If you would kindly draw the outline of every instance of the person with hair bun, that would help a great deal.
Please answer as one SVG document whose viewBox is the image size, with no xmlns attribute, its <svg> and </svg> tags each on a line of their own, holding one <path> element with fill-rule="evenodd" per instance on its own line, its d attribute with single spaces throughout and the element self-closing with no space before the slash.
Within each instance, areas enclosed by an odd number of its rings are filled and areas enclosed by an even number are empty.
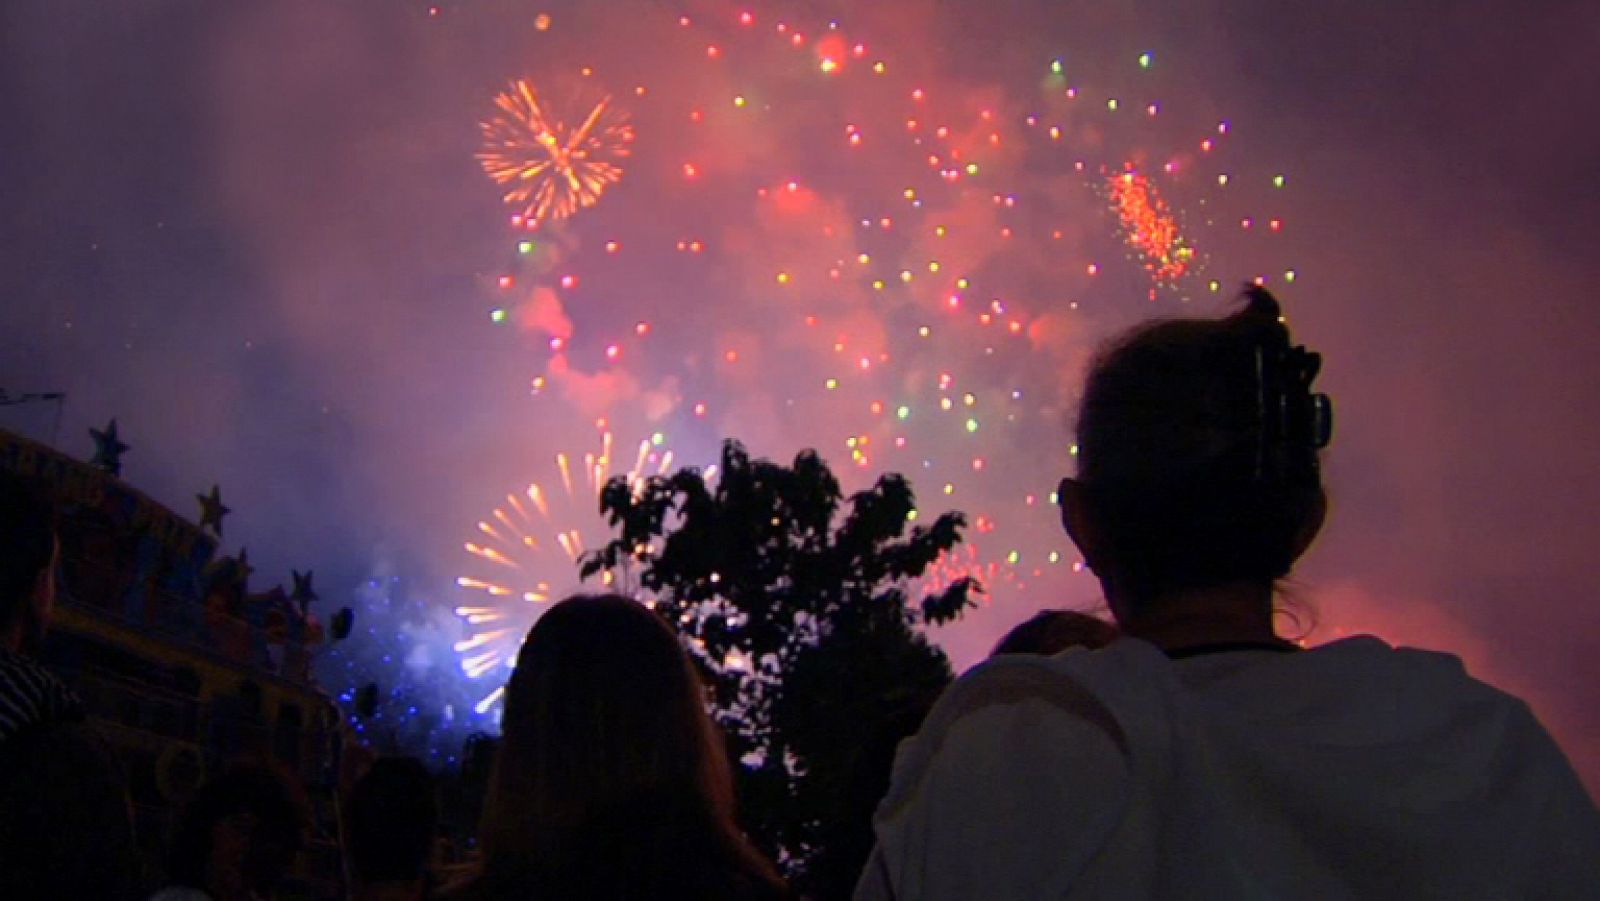
<svg viewBox="0 0 1600 901">
<path fill-rule="evenodd" d="M 1318 459 L 1331 434 L 1332 405 L 1312 388 L 1321 357 L 1293 344 L 1272 294 L 1252 286 L 1238 312 L 1219 320 L 1183 319 L 1143 324 L 1099 354 L 1088 376 L 1077 426 L 1078 472 L 1059 487 L 1062 522 L 1098 579 L 1122 637 L 1100 650 L 1072 649 L 1055 656 L 999 655 L 968 672 L 949 689 L 898 756 L 891 787 L 874 820 L 878 843 L 856 892 L 858 898 L 1285 897 L 1600 897 L 1600 816 L 1567 760 L 1525 703 L 1468 676 L 1458 658 L 1359 636 L 1308 649 L 1277 634 L 1273 591 L 1316 537 L 1328 510 Z"/>
</svg>

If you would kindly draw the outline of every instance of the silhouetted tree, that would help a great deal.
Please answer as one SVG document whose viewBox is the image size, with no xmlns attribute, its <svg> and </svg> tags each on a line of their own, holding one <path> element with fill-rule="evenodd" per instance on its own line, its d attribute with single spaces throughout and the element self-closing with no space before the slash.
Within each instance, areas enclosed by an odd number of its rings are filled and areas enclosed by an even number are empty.
<svg viewBox="0 0 1600 901">
<path fill-rule="evenodd" d="M 619 534 L 583 560 L 584 577 L 606 569 L 637 574 L 638 584 L 680 632 L 713 689 L 715 714 L 725 730 L 738 768 L 741 814 L 752 837 L 781 862 L 801 890 L 812 897 L 846 896 L 872 844 L 869 816 L 885 785 L 894 744 L 919 726 L 922 714 L 953 676 L 948 660 L 917 628 L 959 618 L 978 586 L 964 578 L 911 604 L 910 587 L 940 555 L 961 541 L 962 513 L 945 513 L 928 526 L 910 526 L 917 513 L 911 485 L 893 473 L 844 502 L 838 480 L 813 450 L 800 453 L 789 468 L 750 456 L 738 442 L 728 441 L 713 485 L 694 468 L 632 484 L 615 478 L 602 491 L 601 508 Z"/>
</svg>

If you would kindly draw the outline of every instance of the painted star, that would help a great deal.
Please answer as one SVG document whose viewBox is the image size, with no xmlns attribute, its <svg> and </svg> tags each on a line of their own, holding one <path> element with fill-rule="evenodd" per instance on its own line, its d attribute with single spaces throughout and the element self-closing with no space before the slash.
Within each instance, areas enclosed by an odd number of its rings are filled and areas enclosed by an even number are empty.
<svg viewBox="0 0 1600 901">
<path fill-rule="evenodd" d="M 309 570 L 302 574 L 296 570 L 291 570 L 294 586 L 291 599 L 299 604 L 303 613 L 307 612 L 311 603 L 319 599 L 312 586 L 314 572 Z"/>
<path fill-rule="evenodd" d="M 121 455 L 131 448 L 119 439 L 117 421 L 113 418 L 104 430 L 94 429 L 89 430 L 96 446 L 95 453 L 91 461 L 92 465 L 114 476 L 120 476 L 121 466 Z"/>
<path fill-rule="evenodd" d="M 223 534 L 223 518 L 230 512 L 230 508 L 224 505 L 221 498 L 219 485 L 214 484 L 209 494 L 197 494 L 196 498 L 201 506 L 200 526 L 204 529 L 210 527 L 219 539 Z"/>
</svg>

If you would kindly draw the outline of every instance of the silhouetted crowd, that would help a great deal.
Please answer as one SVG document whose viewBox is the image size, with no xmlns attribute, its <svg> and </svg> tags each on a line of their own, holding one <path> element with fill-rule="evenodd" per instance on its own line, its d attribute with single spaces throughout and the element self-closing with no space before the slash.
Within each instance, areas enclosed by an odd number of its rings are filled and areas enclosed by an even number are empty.
<svg viewBox="0 0 1600 901">
<path fill-rule="evenodd" d="M 882 796 L 869 825 L 875 843 L 854 891 L 856 899 L 1207 898 L 1600 898 L 1600 814 L 1566 758 L 1524 702 L 1470 677 L 1455 657 L 1358 636 L 1309 649 L 1280 635 L 1273 593 L 1320 531 L 1328 510 L 1318 459 L 1332 432 L 1332 403 L 1312 389 L 1321 358 L 1292 342 L 1273 296 L 1253 288 L 1233 316 L 1147 323 L 1108 346 L 1091 366 L 1077 423 L 1076 473 L 1058 486 L 1062 523 L 1100 582 L 1113 623 L 1084 613 L 1050 609 L 1019 625 L 904 730 L 897 751 L 880 755 Z M 617 595 L 581 595 L 554 604 L 528 633 L 506 690 L 503 720 L 472 853 L 441 860 L 435 779 L 416 759 L 378 758 L 339 804 L 350 898 L 777 899 L 797 895 L 739 827 L 731 765 L 700 679 L 674 630 L 646 605 Z M 310 815 L 305 793 L 271 765 L 242 762 L 195 792 L 169 840 L 163 888 L 138 885 L 125 791 L 73 692 L 33 659 L 51 616 L 57 546 L 47 506 L 24 483 L 0 486 L 0 898 L 269 899 L 299 853 Z"/>
</svg>

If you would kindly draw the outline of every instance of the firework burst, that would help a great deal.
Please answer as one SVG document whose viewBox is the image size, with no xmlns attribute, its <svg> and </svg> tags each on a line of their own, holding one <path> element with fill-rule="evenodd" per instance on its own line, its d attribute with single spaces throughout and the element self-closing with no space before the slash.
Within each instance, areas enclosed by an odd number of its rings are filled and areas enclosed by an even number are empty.
<svg viewBox="0 0 1600 901">
<path fill-rule="evenodd" d="M 1130 170 L 1108 176 L 1106 187 L 1112 209 L 1117 214 L 1125 240 L 1139 255 L 1148 271 L 1157 282 L 1170 285 L 1189 272 L 1194 256 L 1194 249 L 1180 229 L 1177 219 L 1148 176 Z"/>
<path fill-rule="evenodd" d="M 1160 96 L 1175 83 L 1148 51 L 1113 58 L 1036 56 L 985 80 L 902 65 L 891 35 L 878 46 L 845 22 L 738 15 L 660 19 L 646 41 L 672 77 L 634 83 L 635 111 L 665 154 L 640 156 L 629 177 L 644 179 L 613 217 L 586 218 L 563 245 L 533 241 L 513 217 L 515 251 L 492 292 L 491 321 L 532 323 L 532 392 L 543 405 L 577 404 L 586 417 L 688 430 L 699 441 L 735 435 L 771 445 L 848 455 L 852 478 L 887 469 L 912 476 L 926 505 L 964 510 L 972 523 L 964 545 L 939 560 L 911 592 L 937 591 L 959 578 L 976 577 L 998 617 L 1040 593 L 1066 596 L 1095 590 L 1049 509 L 1060 455 L 1025 451 L 1059 439 L 1061 413 L 1077 404 L 1070 378 L 1100 337 L 1173 303 L 1219 303 L 1225 284 L 1212 271 L 1241 273 L 1260 284 L 1297 279 L 1285 262 L 1284 174 L 1260 171 L 1210 105 Z M 676 296 L 697 298 L 664 318 L 656 285 L 667 278 Z M 591 52 L 582 59 L 559 60 L 588 78 Z"/>
<path fill-rule="evenodd" d="M 969 537 L 961 544 L 941 554 L 914 585 L 914 590 L 910 594 L 913 600 L 920 600 L 921 595 L 941 593 L 960 579 L 972 579 L 975 584 L 973 595 L 978 599 L 987 601 L 992 586 L 1017 584 L 1017 575 L 1011 561 L 986 560 L 978 546 Z"/>
<path fill-rule="evenodd" d="M 532 482 L 521 491 L 506 494 L 504 503 L 476 525 L 477 535 L 463 545 L 471 560 L 471 569 L 456 578 L 456 585 L 475 597 L 454 609 L 469 631 L 454 647 L 465 675 L 476 681 L 511 668 L 523 637 L 556 592 L 576 581 L 578 561 L 591 542 L 598 544 L 609 536 L 599 509 L 599 493 L 614 474 L 623 475 L 637 491 L 648 477 L 669 472 L 674 455 L 648 439 L 640 442 L 630 469 L 613 474 L 613 438 L 609 431 L 602 436 L 600 451 L 585 453 L 580 459 L 562 452 L 554 455 L 554 479 Z M 504 692 L 503 682 L 496 683 L 475 705 L 480 714 L 498 704 Z M 608 571 L 599 575 L 605 587 L 615 590 L 616 574 Z"/>
<path fill-rule="evenodd" d="M 587 99 L 577 91 L 569 109 L 554 106 L 526 79 L 518 79 L 494 99 L 498 114 L 481 124 L 483 145 L 476 157 L 491 179 L 506 190 L 502 198 L 530 225 L 567 218 L 598 201 L 605 190 L 623 176 L 621 161 L 629 156 L 634 133 L 627 113 L 616 106 L 610 94 Z"/>
</svg>

